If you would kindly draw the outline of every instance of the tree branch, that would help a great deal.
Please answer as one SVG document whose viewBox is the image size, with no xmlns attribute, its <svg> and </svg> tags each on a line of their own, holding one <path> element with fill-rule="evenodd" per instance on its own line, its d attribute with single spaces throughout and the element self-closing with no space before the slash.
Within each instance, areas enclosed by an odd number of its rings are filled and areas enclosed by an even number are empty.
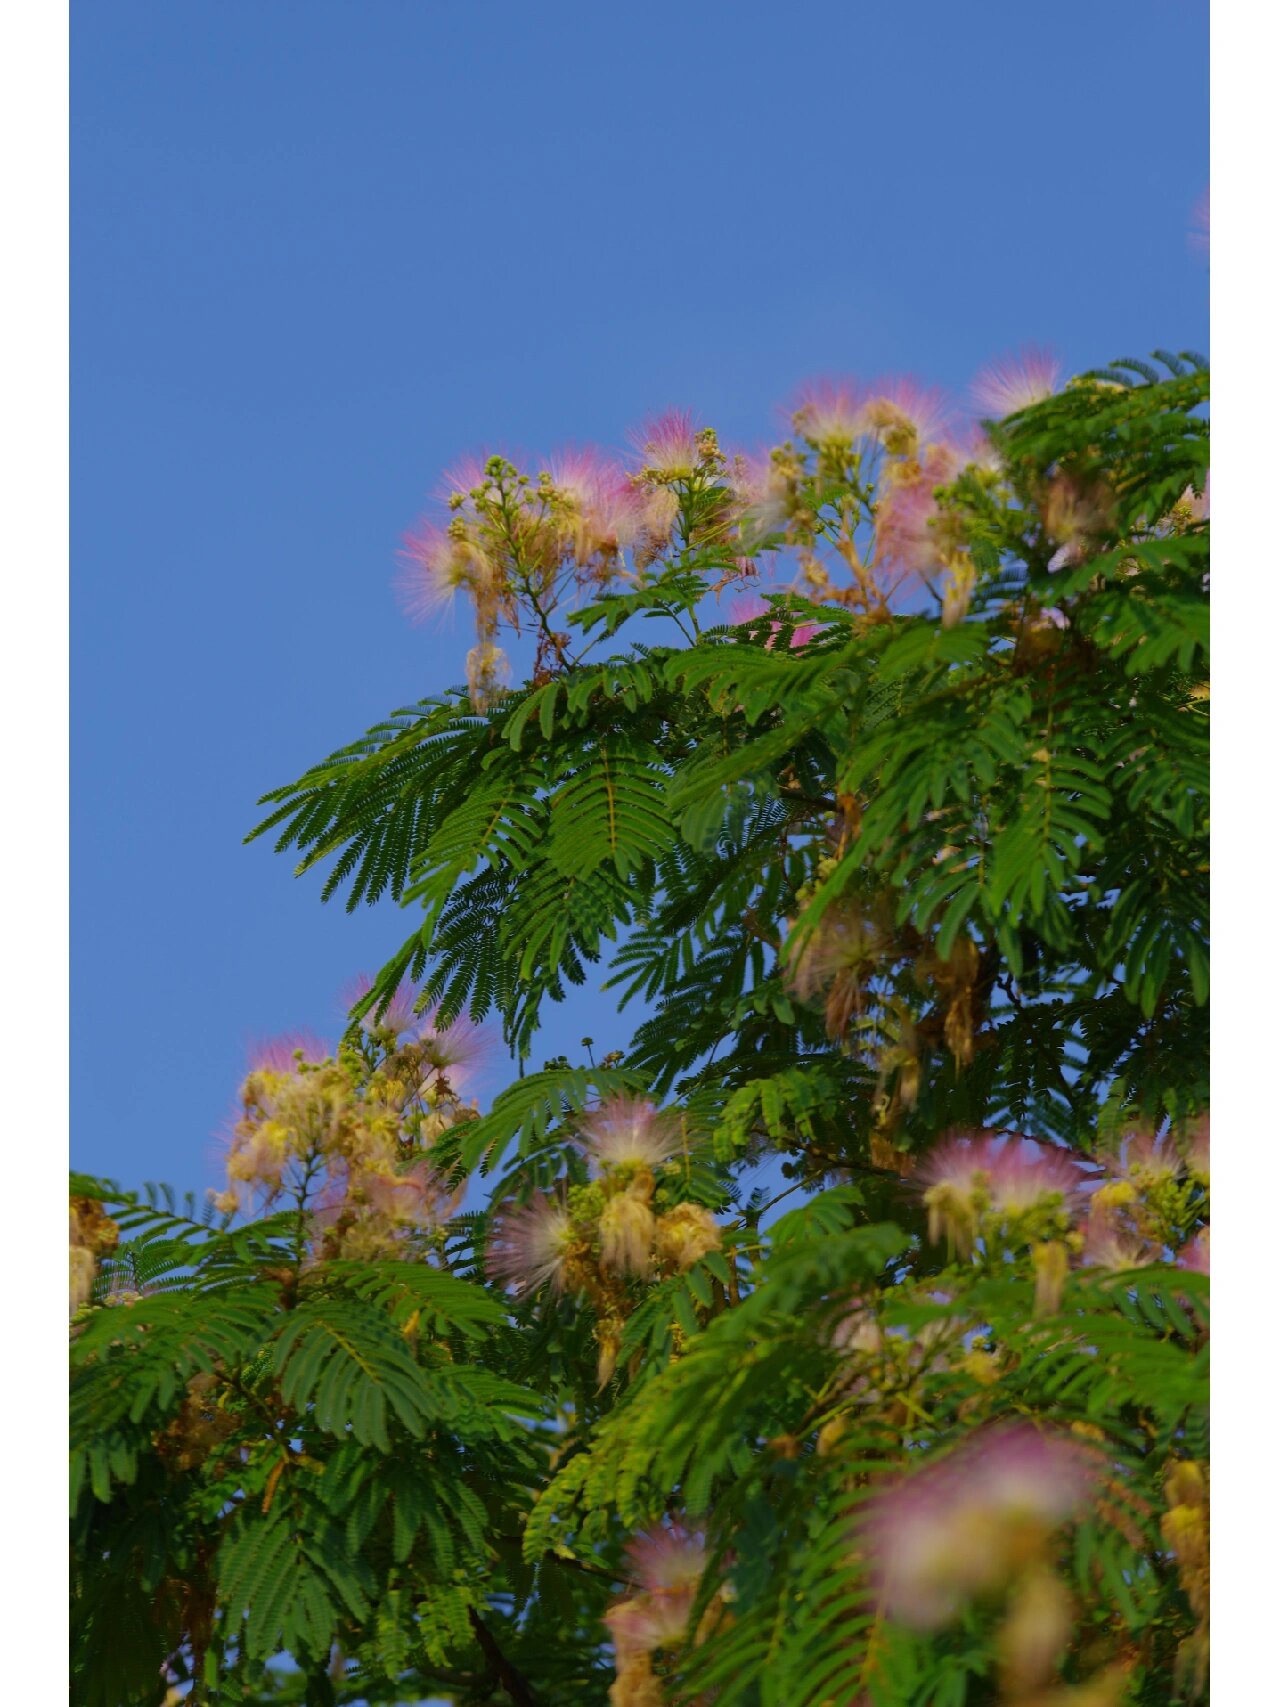
<svg viewBox="0 0 1280 1707">
<path fill-rule="evenodd" d="M 539 1707 L 527 1680 L 515 1665 L 506 1657 L 493 1634 L 472 1607 L 469 1611 L 469 1620 L 481 1649 L 515 1707 Z"/>
</svg>

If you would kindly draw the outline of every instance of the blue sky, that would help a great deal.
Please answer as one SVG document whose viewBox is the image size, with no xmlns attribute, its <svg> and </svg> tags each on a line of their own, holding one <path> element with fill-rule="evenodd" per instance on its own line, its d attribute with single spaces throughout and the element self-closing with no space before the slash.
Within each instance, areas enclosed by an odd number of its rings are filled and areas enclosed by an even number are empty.
<svg viewBox="0 0 1280 1707">
<path fill-rule="evenodd" d="M 265 844 L 242 847 L 258 798 L 399 705 L 460 679 L 468 628 L 413 629 L 398 612 L 394 553 L 445 466 L 480 444 L 619 443 L 637 418 L 671 404 L 690 406 L 731 440 L 766 441 L 779 403 L 813 373 L 906 371 L 961 393 L 980 364 L 1028 340 L 1053 344 L 1071 369 L 1163 346 L 1207 348 L 1207 265 L 1187 244 L 1192 207 L 1208 184 L 1208 7 L 1199 0 L 898 6 L 833 3 L 440 4 L 427 0 L 126 0 L 72 8 L 72 1162 L 89 1170 L 198 1188 L 215 1181 L 212 1136 L 231 1106 L 248 1038 L 301 1027 L 336 1034 L 342 985 L 386 958 L 411 924 L 389 904 L 348 916 Z M 571 1049 L 588 1029 L 604 1050 L 626 1034 L 595 997 L 550 1024 L 537 1057 Z"/>
</svg>

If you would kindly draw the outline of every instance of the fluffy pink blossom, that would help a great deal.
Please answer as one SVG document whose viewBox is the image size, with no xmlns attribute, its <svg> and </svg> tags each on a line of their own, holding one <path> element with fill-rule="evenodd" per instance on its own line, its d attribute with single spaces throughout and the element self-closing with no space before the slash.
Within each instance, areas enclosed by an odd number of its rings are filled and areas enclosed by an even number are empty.
<svg viewBox="0 0 1280 1707">
<path fill-rule="evenodd" d="M 994 1133 L 946 1140 L 927 1159 L 916 1176 L 929 1212 L 930 1239 L 947 1238 L 963 1254 L 972 1248 L 984 1215 L 1015 1216 L 1041 1206 L 1074 1208 L 1083 1193 L 1086 1175 L 1080 1163 L 1066 1152 L 1031 1139 Z"/>
<path fill-rule="evenodd" d="M 847 379 L 823 378 L 811 382 L 799 393 L 792 415 L 795 432 L 814 445 L 850 448 L 864 434 L 863 398 L 855 382 Z"/>
<path fill-rule="evenodd" d="M 539 1193 L 526 1205 L 503 1210 L 494 1223 L 486 1258 L 486 1270 L 491 1279 L 511 1285 L 521 1297 L 548 1285 L 557 1292 L 563 1286 L 566 1264 L 575 1236 L 569 1213 L 562 1203 Z"/>
<path fill-rule="evenodd" d="M 564 450 L 551 459 L 549 471 L 555 488 L 572 504 L 573 513 L 567 527 L 575 556 L 584 561 L 598 556 L 613 556 L 640 540 L 646 532 L 648 494 L 634 485 L 622 465 L 593 449 Z"/>
<path fill-rule="evenodd" d="M 362 1028 L 369 1033 L 380 1032 L 397 1037 L 415 1029 L 423 1023 L 416 1009 L 419 992 L 410 982 L 402 981 L 397 987 L 383 1013 L 379 1017 L 379 1004 L 375 1004 L 361 1021 Z M 374 981 L 368 974 L 362 973 L 354 978 L 343 992 L 344 1006 L 349 1010 L 366 997 L 374 987 Z"/>
<path fill-rule="evenodd" d="M 911 377 L 893 377 L 877 381 L 870 387 L 861 411 L 862 432 L 880 437 L 891 451 L 936 443 L 944 436 L 952 413 L 946 398 L 940 390 L 923 386 Z M 905 432 L 907 441 L 901 446 L 896 442 L 896 435 Z"/>
<path fill-rule="evenodd" d="M 1025 409 L 1053 395 L 1059 387 L 1062 375 L 1061 364 L 1051 351 L 1034 346 L 1029 346 L 982 369 L 972 383 L 972 397 L 988 418 L 999 420 Z"/>
<path fill-rule="evenodd" d="M 628 1563 L 635 1582 L 648 1593 L 664 1593 L 697 1587 L 705 1570 L 707 1559 L 705 1540 L 701 1533 L 689 1530 L 682 1523 L 674 1522 L 637 1535 L 626 1549 Z"/>
<path fill-rule="evenodd" d="M 738 454 L 733 458 L 729 476 L 736 503 L 740 508 L 742 526 L 748 541 L 781 532 L 786 528 L 789 516 L 790 495 L 787 479 L 768 451 Z"/>
<path fill-rule="evenodd" d="M 645 470 L 669 477 L 689 476 L 696 470 L 700 457 L 697 429 L 692 412 L 684 410 L 669 410 L 660 415 L 649 419 L 631 437 Z"/>
<path fill-rule="evenodd" d="M 920 460 L 918 474 L 886 483 L 879 504 L 876 527 L 877 561 L 908 575 L 923 574 L 940 567 L 941 550 L 936 528 L 932 525 L 938 513 L 935 491 L 953 480 L 961 467 L 960 453 L 947 444 L 931 444 Z"/>
<path fill-rule="evenodd" d="M 634 1581 L 641 1592 L 617 1603 L 604 1615 L 619 1656 L 675 1645 L 684 1637 L 707 1561 L 704 1538 L 677 1523 L 650 1531 L 635 1538 L 626 1551 Z"/>
<path fill-rule="evenodd" d="M 1184 1163 L 1167 1134 L 1161 1135 L 1149 1132 L 1127 1134 L 1122 1140 L 1118 1157 L 1107 1159 L 1106 1167 L 1109 1174 L 1143 1186 L 1166 1179 L 1176 1179 L 1183 1171 Z"/>
<path fill-rule="evenodd" d="M 488 486 L 487 465 L 492 455 L 489 451 L 463 456 L 440 476 L 439 495 L 446 502 L 453 498 L 469 496 L 472 491 Z"/>
<path fill-rule="evenodd" d="M 400 556 L 401 566 L 394 585 L 398 601 L 411 621 L 419 623 L 435 618 L 450 607 L 460 588 L 476 595 L 492 582 L 494 573 L 492 565 L 475 539 L 468 535 L 460 537 L 429 520 L 423 520 L 415 532 L 406 535 Z"/>
<path fill-rule="evenodd" d="M 403 1172 L 395 1174 L 367 1173 L 360 1176 L 360 1190 L 371 1208 L 393 1220 L 421 1226 L 433 1225 L 448 1217 L 460 1200 L 461 1192 L 450 1187 L 426 1161 L 419 1161 Z"/>
<path fill-rule="evenodd" d="M 1004 1212 L 1015 1214 L 1056 1198 L 1071 1206 L 1079 1200 L 1086 1179 L 1081 1166 L 1067 1151 L 1028 1139 L 1006 1138 L 998 1154 L 990 1151 L 990 1188 L 993 1205 Z"/>
<path fill-rule="evenodd" d="M 1083 1259 L 1087 1265 L 1118 1273 L 1146 1266 L 1157 1260 L 1160 1254 L 1113 1212 L 1096 1201 L 1091 1206 L 1084 1240 Z"/>
<path fill-rule="evenodd" d="M 955 1619 L 970 1600 L 1001 1587 L 1014 1569 L 1029 1530 L 1047 1535 L 1085 1510 L 1096 1475 L 1096 1457 L 1082 1444 L 1058 1432 L 1042 1432 L 1027 1422 L 989 1429 L 874 1495 L 864 1511 L 860 1532 L 878 1602 L 889 1617 L 921 1630 L 938 1629 Z"/>
<path fill-rule="evenodd" d="M 1198 1231 L 1194 1238 L 1184 1247 L 1177 1259 L 1177 1266 L 1187 1270 L 1208 1276 L 1210 1272 L 1210 1228 L 1206 1225 Z"/>
<path fill-rule="evenodd" d="M 251 1072 L 296 1073 L 299 1066 L 299 1051 L 303 1061 L 316 1065 L 329 1058 L 333 1052 L 330 1046 L 310 1032 L 299 1031 L 280 1035 L 274 1038 L 254 1041 L 249 1048 L 249 1066 Z"/>
<path fill-rule="evenodd" d="M 602 1167 L 618 1169 L 633 1167 L 656 1169 L 678 1152 L 680 1145 L 680 1132 L 674 1121 L 647 1101 L 618 1097 L 601 1104 L 582 1118 L 579 1124 L 579 1146 Z"/>
</svg>

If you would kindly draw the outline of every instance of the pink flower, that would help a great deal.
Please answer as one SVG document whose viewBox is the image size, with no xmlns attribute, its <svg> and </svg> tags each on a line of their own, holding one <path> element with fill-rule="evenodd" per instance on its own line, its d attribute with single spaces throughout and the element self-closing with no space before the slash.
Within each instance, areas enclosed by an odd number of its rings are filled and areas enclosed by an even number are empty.
<svg viewBox="0 0 1280 1707">
<path fill-rule="evenodd" d="M 448 608 L 461 588 L 475 595 L 492 582 L 495 570 L 479 544 L 466 530 L 461 536 L 430 521 L 422 521 L 416 532 L 406 535 L 401 555 L 401 568 L 395 583 L 398 601 L 412 622 L 419 623 L 435 617 Z"/>
<path fill-rule="evenodd" d="M 1096 1200 L 1091 1204 L 1084 1242 L 1083 1261 L 1088 1265 L 1119 1273 L 1147 1266 L 1156 1260 L 1159 1253 L 1112 1211 Z"/>
<path fill-rule="evenodd" d="M 1183 1171 L 1183 1160 L 1166 1136 L 1147 1133 L 1128 1133 L 1122 1140 L 1119 1157 L 1106 1161 L 1107 1171 L 1114 1177 L 1126 1179 L 1139 1185 L 1148 1186 L 1166 1179 L 1176 1179 Z"/>
<path fill-rule="evenodd" d="M 990 419 L 1002 420 L 1053 395 L 1060 385 L 1062 373 L 1061 362 L 1049 351 L 1032 345 L 985 368 L 976 376 L 971 388 L 974 400 Z"/>
<path fill-rule="evenodd" d="M 765 537 L 785 530 L 790 515 L 791 493 L 788 478 L 768 450 L 750 453 L 738 453 L 732 459 L 728 475 L 746 543 L 751 544 Z"/>
<path fill-rule="evenodd" d="M 485 1267 L 491 1279 L 512 1286 L 521 1297 L 547 1285 L 558 1292 L 564 1284 L 566 1264 L 576 1235 L 567 1209 L 559 1202 L 540 1193 L 525 1206 L 504 1210 L 496 1220 L 490 1238 Z"/>
<path fill-rule="evenodd" d="M 473 491 L 485 488 L 490 484 L 487 473 L 487 466 L 492 453 L 468 454 L 442 473 L 440 478 L 439 495 L 444 501 L 460 497 L 468 497 Z"/>
<path fill-rule="evenodd" d="M 563 451 L 551 460 L 550 473 L 554 486 L 569 506 L 561 526 L 577 562 L 599 570 L 616 566 L 620 552 L 629 549 L 650 557 L 666 545 L 673 517 L 670 506 L 671 494 L 635 483 L 620 464 L 591 449 Z"/>
<path fill-rule="evenodd" d="M 1198 1231 L 1194 1238 L 1184 1247 L 1177 1259 L 1177 1266 L 1187 1270 L 1208 1276 L 1210 1272 L 1210 1231 L 1207 1225 Z"/>
<path fill-rule="evenodd" d="M 782 626 L 763 597 L 755 592 L 735 599 L 730 606 L 731 620 L 735 626 L 758 622 L 762 618 L 769 618 L 770 638 L 765 644 L 768 649 L 772 648 Z M 820 631 L 817 624 L 802 624 L 793 630 L 789 644 L 790 649 L 800 649 Z"/>
<path fill-rule="evenodd" d="M 674 1522 L 669 1528 L 659 1528 L 636 1537 L 627 1549 L 627 1557 L 640 1593 L 615 1603 L 604 1616 L 619 1656 L 675 1645 L 684 1637 L 707 1561 L 704 1538 Z"/>
<path fill-rule="evenodd" d="M 1039 1207 L 1073 1208 L 1083 1192 L 1085 1175 L 1081 1164 L 1068 1153 L 1028 1138 L 983 1134 L 970 1138 L 954 1138 L 943 1143 L 929 1157 L 917 1175 L 929 1213 L 929 1238 L 947 1238 L 963 1256 L 972 1248 L 984 1215 L 1016 1216 Z"/>
<path fill-rule="evenodd" d="M 796 433 L 814 445 L 851 448 L 865 430 L 862 398 L 853 380 L 823 378 L 809 383 L 800 393 L 792 413 Z"/>
<path fill-rule="evenodd" d="M 646 471 L 669 477 L 686 477 L 692 475 L 698 467 L 701 455 L 694 419 L 690 411 L 670 410 L 645 422 L 631 437 Z"/>
<path fill-rule="evenodd" d="M 996 1209 L 1015 1214 L 1055 1199 L 1072 1206 L 1080 1197 L 1085 1177 L 1080 1163 L 1066 1151 L 1028 1139 L 1007 1138 L 998 1154 L 990 1151 L 990 1186 L 992 1201 Z"/>
<path fill-rule="evenodd" d="M 647 1592 L 656 1594 L 696 1588 L 706 1567 L 707 1557 L 704 1536 L 699 1532 L 690 1531 L 681 1523 L 673 1521 L 668 1525 L 650 1530 L 635 1537 L 627 1547 L 627 1557 L 635 1582 Z"/>
<path fill-rule="evenodd" d="M 940 440 L 946 430 L 951 411 L 944 394 L 935 388 L 924 387 L 912 378 L 895 377 L 875 382 L 862 408 L 862 431 L 881 438 L 891 453 L 900 454 Z"/>
<path fill-rule="evenodd" d="M 359 1023 L 366 1032 L 388 1034 L 396 1038 L 423 1023 L 416 1007 L 419 991 L 411 984 L 403 980 L 395 991 L 383 1014 L 379 1017 L 379 1004 L 375 1004 Z M 354 978 L 343 992 L 344 1005 L 348 1011 L 366 997 L 374 987 L 374 980 L 367 974 L 361 973 Z"/>
<path fill-rule="evenodd" d="M 460 1200 L 461 1192 L 450 1188 L 428 1162 L 420 1161 L 399 1174 L 364 1173 L 359 1176 L 360 1191 L 371 1208 L 392 1220 L 423 1226 L 433 1225 L 448 1217 Z"/>
<path fill-rule="evenodd" d="M 308 1031 L 298 1031 L 251 1043 L 249 1051 L 250 1072 L 264 1071 L 279 1074 L 297 1073 L 300 1063 L 298 1057 L 300 1052 L 303 1061 L 316 1065 L 329 1058 L 333 1052 L 329 1045 Z"/>
<path fill-rule="evenodd" d="M 876 529 L 877 561 L 914 576 L 939 568 L 942 553 L 935 523 L 938 513 L 935 490 L 953 481 L 961 466 L 960 455 L 949 445 L 931 444 L 920 461 L 918 474 L 886 483 L 879 501 Z"/>
<path fill-rule="evenodd" d="M 1047 1535 L 1085 1510 L 1096 1475 L 1096 1457 L 1080 1443 L 1058 1432 L 1043 1433 L 1027 1422 L 987 1430 L 872 1496 L 859 1528 L 877 1598 L 888 1617 L 921 1630 L 938 1629 L 955 1619 L 970 1600 L 999 1588 L 1010 1576 L 1025 1552 L 1027 1536 Z"/>
<path fill-rule="evenodd" d="M 604 1168 L 616 1169 L 638 1168 L 656 1170 L 680 1149 L 680 1133 L 672 1119 L 660 1113 L 647 1101 L 618 1097 L 599 1105 L 580 1120 L 578 1142 L 583 1151 Z"/>
</svg>

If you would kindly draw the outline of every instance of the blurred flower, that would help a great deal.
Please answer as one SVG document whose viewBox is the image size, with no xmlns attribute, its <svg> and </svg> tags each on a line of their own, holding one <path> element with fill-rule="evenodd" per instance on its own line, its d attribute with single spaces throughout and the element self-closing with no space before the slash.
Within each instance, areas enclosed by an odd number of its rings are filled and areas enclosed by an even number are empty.
<svg viewBox="0 0 1280 1707">
<path fill-rule="evenodd" d="M 1199 1230 L 1194 1237 L 1183 1249 L 1177 1258 L 1177 1266 L 1192 1272 L 1196 1272 L 1208 1276 L 1210 1272 L 1210 1228 L 1206 1225 Z"/>
<path fill-rule="evenodd" d="M 653 1214 L 647 1203 L 628 1191 L 622 1191 L 608 1198 L 601 1211 L 598 1225 L 601 1244 L 601 1264 L 606 1271 L 641 1274 L 648 1272 L 651 1262 L 655 1223 Z"/>
<path fill-rule="evenodd" d="M 1015 1587 L 1008 1611 L 997 1638 L 1005 1689 L 1016 1699 L 1049 1680 L 1067 1647 L 1072 1632 L 1073 1610 L 1070 1594 L 1058 1576 L 1044 1564 L 1029 1570 Z"/>
<path fill-rule="evenodd" d="M 78 1310 L 88 1303 L 91 1296 L 96 1269 L 93 1252 L 84 1246 L 72 1243 L 69 1248 L 69 1297 L 70 1315 L 74 1316 Z"/>
<path fill-rule="evenodd" d="M 770 451 L 735 456 L 730 469 L 729 480 L 740 515 L 743 531 L 748 543 L 783 531 L 787 524 L 793 500 L 792 483 L 778 458 Z"/>
<path fill-rule="evenodd" d="M 1062 370 L 1060 362 L 1050 351 L 1029 345 L 1016 354 L 1000 359 L 980 371 L 970 387 L 974 400 L 989 418 L 1000 420 L 1030 407 L 1054 394 L 1061 384 Z"/>
<path fill-rule="evenodd" d="M 403 980 L 396 988 L 383 1012 L 379 1014 L 379 1003 L 373 1006 L 360 1022 L 362 1029 L 371 1035 L 383 1034 L 395 1039 L 423 1024 L 417 1008 L 419 992 L 415 985 Z M 344 989 L 342 999 L 345 1008 L 349 1011 L 367 996 L 374 987 L 374 981 L 367 973 L 359 973 Z"/>
<path fill-rule="evenodd" d="M 1096 1474 L 1094 1454 L 1080 1442 L 1057 1432 L 1042 1432 L 1027 1422 L 992 1428 L 872 1496 L 863 1514 L 861 1533 L 878 1599 L 888 1617 L 922 1630 L 938 1629 L 955 1619 L 970 1600 L 999 1589 L 1016 1571 L 1040 1557 L 1053 1531 L 1085 1510 Z"/>
<path fill-rule="evenodd" d="M 703 455 L 692 414 L 688 411 L 670 410 L 646 421 L 632 437 L 641 460 L 644 471 L 668 478 L 690 477 L 697 469 Z"/>
<path fill-rule="evenodd" d="M 634 1580 L 646 1591 L 654 1594 L 677 1593 L 696 1589 L 705 1569 L 707 1560 L 705 1540 L 701 1533 L 690 1530 L 676 1520 L 668 1524 L 644 1532 L 633 1539 L 627 1549 L 627 1558 Z"/>
<path fill-rule="evenodd" d="M 684 1273 L 710 1251 L 720 1248 L 721 1230 L 710 1210 L 690 1202 L 680 1202 L 658 1218 L 655 1228 L 655 1249 L 659 1260 Z"/>
<path fill-rule="evenodd" d="M 831 1344 L 835 1349 L 846 1352 L 877 1353 L 884 1347 L 884 1336 L 876 1316 L 865 1304 L 859 1303 L 837 1320 L 831 1336 Z"/>
<path fill-rule="evenodd" d="M 309 1032 L 299 1031 L 252 1042 L 249 1047 L 248 1056 L 250 1071 L 283 1074 L 296 1074 L 301 1063 L 320 1064 L 332 1056 L 332 1047 Z"/>
<path fill-rule="evenodd" d="M 406 535 L 400 556 L 401 568 L 395 584 L 400 605 L 412 622 L 424 622 L 448 607 L 460 589 L 476 597 L 490 592 L 498 571 L 473 532 L 455 521 L 446 528 L 424 520 L 416 532 Z"/>
<path fill-rule="evenodd" d="M 466 676 L 473 709 L 481 713 L 490 710 L 500 698 L 508 675 L 508 660 L 504 651 L 489 641 L 483 641 L 468 652 L 466 660 Z"/>
<path fill-rule="evenodd" d="M 882 485 L 876 520 L 877 563 L 915 576 L 941 567 L 944 551 L 936 524 L 940 516 L 935 494 L 938 487 L 951 483 L 961 466 L 960 454 L 948 444 L 931 444 L 918 464 L 904 464 L 902 474 Z"/>
<path fill-rule="evenodd" d="M 503 1210 L 494 1223 L 485 1260 L 489 1278 L 511 1286 L 522 1297 L 548 1284 L 555 1292 L 563 1287 L 568 1262 L 576 1237 L 571 1217 L 562 1203 L 539 1194 L 525 1206 Z"/>
<path fill-rule="evenodd" d="M 1110 1176 L 1131 1181 L 1135 1186 L 1149 1188 L 1167 1180 L 1176 1180 L 1183 1170 L 1184 1162 L 1167 1136 L 1148 1132 L 1126 1134 L 1122 1141 L 1118 1157 L 1107 1159 L 1105 1165 Z"/>
<path fill-rule="evenodd" d="M 605 1616 L 620 1657 L 633 1652 L 646 1652 L 675 1644 L 684 1637 L 707 1561 L 704 1538 L 675 1523 L 667 1527 L 656 1528 L 635 1538 L 627 1549 L 627 1559 L 634 1581 L 641 1592 L 615 1604 Z"/>
<path fill-rule="evenodd" d="M 1115 1272 L 1124 1272 L 1148 1265 L 1157 1260 L 1159 1253 L 1139 1234 L 1122 1220 L 1106 1202 L 1095 1199 L 1091 1204 L 1084 1242 L 1083 1259 L 1086 1264 Z"/>
<path fill-rule="evenodd" d="M 1085 1178 L 1080 1162 L 1067 1151 L 1029 1139 L 1006 1137 L 998 1149 L 989 1142 L 985 1153 L 989 1159 L 992 1203 L 1006 1213 L 1015 1214 L 1055 1199 L 1071 1206 L 1080 1198 Z"/>
<path fill-rule="evenodd" d="M 861 418 L 863 432 L 880 438 L 891 455 L 916 455 L 921 447 L 934 444 L 942 437 L 950 416 L 948 404 L 940 390 L 922 387 L 912 378 L 893 378 L 876 382 L 862 407 Z"/>
<path fill-rule="evenodd" d="M 622 551 L 644 542 L 653 531 L 652 494 L 635 485 L 621 465 L 590 449 L 564 451 L 550 461 L 551 485 L 563 504 L 562 528 L 571 553 L 582 567 L 591 568 L 597 581 L 618 567 Z"/>
<path fill-rule="evenodd" d="M 1057 474 L 1050 480 L 1043 503 L 1043 519 L 1046 533 L 1059 547 L 1050 563 L 1050 568 L 1055 569 L 1078 562 L 1084 557 L 1091 543 L 1106 532 L 1110 524 L 1111 506 L 1108 494 L 1098 485 L 1086 487 L 1071 474 Z"/>
<path fill-rule="evenodd" d="M 604 1169 L 621 1171 L 630 1169 L 655 1170 L 679 1151 L 681 1139 L 678 1127 L 670 1116 L 661 1114 L 650 1102 L 618 1096 L 601 1104 L 579 1120 L 578 1145 Z"/>
<path fill-rule="evenodd" d="M 854 381 L 823 378 L 813 381 L 802 390 L 792 413 L 793 426 L 798 435 L 817 447 L 851 449 L 864 432 L 863 401 Z"/>
</svg>

